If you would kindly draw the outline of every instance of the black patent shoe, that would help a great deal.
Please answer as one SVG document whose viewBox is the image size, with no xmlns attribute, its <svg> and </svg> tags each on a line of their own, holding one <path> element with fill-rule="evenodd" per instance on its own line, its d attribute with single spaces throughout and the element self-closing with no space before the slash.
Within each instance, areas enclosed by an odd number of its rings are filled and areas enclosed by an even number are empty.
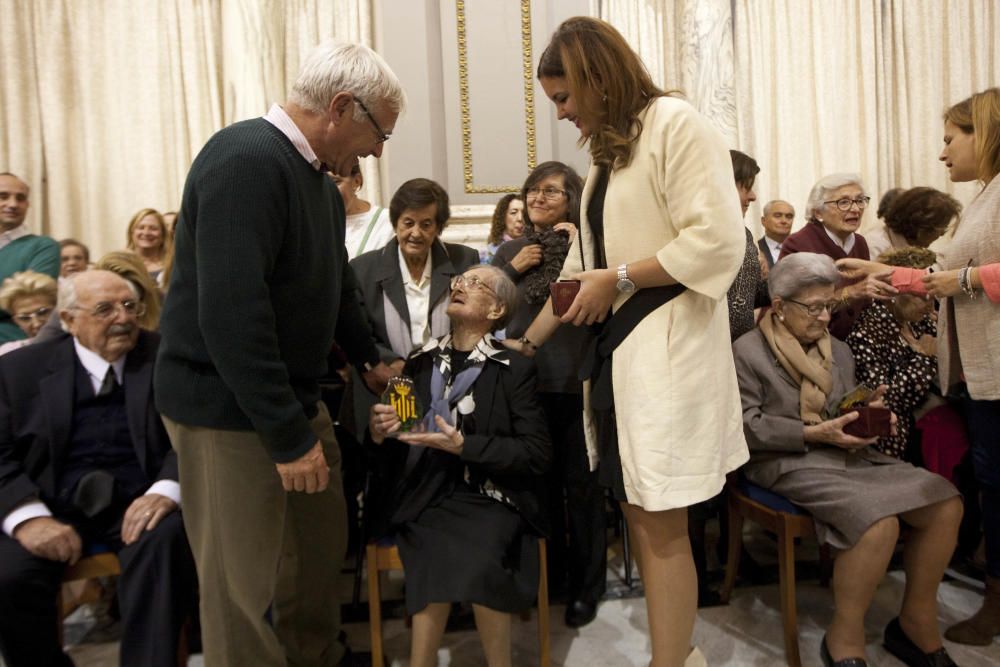
<svg viewBox="0 0 1000 667">
<path fill-rule="evenodd" d="M 868 667 L 868 664 L 864 658 L 858 657 L 852 657 L 834 661 L 828 649 L 825 634 L 821 642 L 820 657 L 825 667 Z"/>
<path fill-rule="evenodd" d="M 595 619 L 597 611 L 597 604 L 589 601 L 580 599 L 574 601 L 567 606 L 564 619 L 566 625 L 571 628 L 580 628 L 590 623 Z"/>
<path fill-rule="evenodd" d="M 886 627 L 884 633 L 884 647 L 891 654 L 910 667 L 957 667 L 956 663 L 952 660 L 944 647 L 929 653 L 923 652 L 905 633 L 902 629 L 897 616 Z"/>
</svg>

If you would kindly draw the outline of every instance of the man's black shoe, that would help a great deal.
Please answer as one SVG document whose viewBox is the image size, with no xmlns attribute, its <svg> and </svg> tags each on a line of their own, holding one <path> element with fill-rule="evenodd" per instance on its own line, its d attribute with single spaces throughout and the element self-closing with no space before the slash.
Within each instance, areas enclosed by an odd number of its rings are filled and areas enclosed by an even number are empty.
<svg viewBox="0 0 1000 667">
<path fill-rule="evenodd" d="M 597 604 L 583 600 L 575 600 L 567 606 L 564 619 L 567 626 L 571 628 L 580 628 L 590 623 L 595 619 L 597 611 Z"/>
</svg>

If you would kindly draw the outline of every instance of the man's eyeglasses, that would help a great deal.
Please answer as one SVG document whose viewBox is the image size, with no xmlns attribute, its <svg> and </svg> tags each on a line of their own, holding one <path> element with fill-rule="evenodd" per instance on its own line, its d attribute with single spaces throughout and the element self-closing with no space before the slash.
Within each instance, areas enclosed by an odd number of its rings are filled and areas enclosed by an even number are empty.
<svg viewBox="0 0 1000 667">
<path fill-rule="evenodd" d="M 864 210 L 872 198 L 868 196 L 863 196 L 852 199 L 847 197 L 836 200 L 823 201 L 824 204 L 836 204 L 837 208 L 842 211 L 849 211 L 852 205 L 857 205 L 859 210 Z"/>
<path fill-rule="evenodd" d="M 80 306 L 73 306 L 73 309 L 83 310 L 88 311 L 91 316 L 103 320 L 110 319 L 116 315 L 119 309 L 123 310 L 128 315 L 132 315 L 140 317 L 146 313 L 146 305 L 142 302 L 134 300 L 124 300 L 119 303 L 105 302 L 101 302 L 91 308 Z"/>
<path fill-rule="evenodd" d="M 451 290 L 462 288 L 473 291 L 478 290 L 484 290 L 496 295 L 495 291 L 476 275 L 455 275 L 451 281 Z"/>
<path fill-rule="evenodd" d="M 538 187 L 527 188 L 526 193 L 528 197 L 536 198 L 541 196 L 548 200 L 553 200 L 557 199 L 561 196 L 567 194 L 566 191 L 552 187 L 539 188 Z"/>
<path fill-rule="evenodd" d="M 377 143 L 382 144 L 389 140 L 392 134 L 385 133 L 377 122 L 364 103 L 360 99 L 354 98 L 354 100 L 362 109 L 371 123 L 376 132 Z"/>
<path fill-rule="evenodd" d="M 785 299 L 784 301 L 797 305 L 804 309 L 809 316 L 813 318 L 819 317 L 824 311 L 828 311 L 832 315 L 836 306 L 838 305 L 838 301 L 831 301 L 824 303 L 810 305 L 790 299 Z"/>
<path fill-rule="evenodd" d="M 42 307 L 27 313 L 20 313 L 13 316 L 16 321 L 26 324 L 34 320 L 46 321 L 54 308 L 50 307 Z"/>
</svg>

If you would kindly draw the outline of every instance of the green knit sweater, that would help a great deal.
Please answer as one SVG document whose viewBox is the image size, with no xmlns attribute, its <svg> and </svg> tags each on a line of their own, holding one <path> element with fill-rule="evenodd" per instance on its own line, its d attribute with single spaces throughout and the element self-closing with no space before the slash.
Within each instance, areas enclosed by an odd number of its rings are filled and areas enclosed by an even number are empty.
<svg viewBox="0 0 1000 667">
<path fill-rule="evenodd" d="M 58 243 L 48 236 L 27 235 L 16 239 L 0 250 L 0 283 L 15 273 L 26 270 L 31 270 L 58 278 L 60 265 L 60 251 Z M 0 343 L 23 339 L 25 335 L 6 311 L 0 310 Z"/>
<path fill-rule="evenodd" d="M 256 430 L 275 462 L 288 462 L 302 456 L 317 440 L 309 425 L 319 398 L 318 379 L 326 373 L 326 359 L 335 338 L 355 363 L 377 362 L 378 355 L 357 299 L 356 284 L 344 250 L 345 214 L 339 194 L 329 177 L 311 167 L 281 132 L 262 118 L 234 124 L 213 136 L 194 161 L 186 180 L 176 237 L 174 266 L 159 328 L 162 336 L 154 383 L 157 407 L 163 415 L 183 424 L 227 430 Z"/>
</svg>

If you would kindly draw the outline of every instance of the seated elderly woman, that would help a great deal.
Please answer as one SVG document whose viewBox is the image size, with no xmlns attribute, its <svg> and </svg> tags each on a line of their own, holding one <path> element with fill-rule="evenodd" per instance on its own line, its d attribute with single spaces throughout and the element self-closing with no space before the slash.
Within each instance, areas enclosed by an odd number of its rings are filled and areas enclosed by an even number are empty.
<svg viewBox="0 0 1000 667">
<path fill-rule="evenodd" d="M 839 550 L 833 573 L 834 616 L 820 649 L 824 665 L 864 665 L 865 640 L 864 617 L 892 555 L 902 522 L 912 528 L 905 542 L 906 587 L 900 615 L 885 628 L 885 647 L 908 665 L 953 665 L 942 645 L 937 625 L 936 590 L 954 549 L 962 508 L 957 490 L 942 477 L 880 453 L 871 447 L 878 439 L 851 436 L 844 429 L 859 416 L 856 412 L 836 416 L 840 399 L 857 385 L 853 355 L 846 344 L 832 337 L 827 330 L 839 275 L 830 257 L 813 253 L 796 253 L 777 262 L 768 276 L 772 307 L 757 327 L 737 340 L 733 347 L 741 396 L 745 432 L 752 458 L 743 470 L 750 481 L 783 496 L 813 514 L 819 541 Z"/>
<path fill-rule="evenodd" d="M 948 194 L 930 187 L 917 187 L 900 192 L 895 198 L 882 215 L 884 226 L 866 235 L 870 256 L 874 258 L 888 251 L 902 249 L 908 247 L 927 247 L 944 234 L 953 220 L 961 214 L 962 206 L 955 198 Z"/>
<path fill-rule="evenodd" d="M 810 252 L 824 254 L 836 260 L 847 258 L 869 260 L 870 254 L 866 240 L 857 232 L 870 199 L 858 174 L 838 173 L 821 178 L 810 191 L 806 207 L 807 225 L 789 236 L 782 244 L 780 259 L 798 252 Z M 872 276 L 838 285 L 836 309 L 831 315 L 829 330 L 837 339 L 844 340 L 850 332 L 856 319 L 872 299 L 888 301 L 897 291 Z"/>
<path fill-rule="evenodd" d="M 0 308 L 10 313 L 12 319 L 24 333 L 26 338 L 5 343 L 0 348 L 1 355 L 30 343 L 54 311 L 57 297 L 57 282 L 48 275 L 29 270 L 16 273 L 5 279 L 0 287 Z"/>
<path fill-rule="evenodd" d="M 446 191 L 436 182 L 421 177 L 404 182 L 390 200 L 389 214 L 395 236 L 382 247 L 353 258 L 350 263 L 357 277 L 361 304 L 368 318 L 382 361 L 398 372 L 411 352 L 420 348 L 430 340 L 448 333 L 450 324 L 446 313 L 451 278 L 479 263 L 478 251 L 467 246 L 443 242 L 440 238 L 450 216 L 449 198 Z M 373 398 L 355 371 L 352 381 L 356 434 L 362 433 Z"/>
<path fill-rule="evenodd" d="M 938 371 L 936 347 L 936 323 L 933 314 L 934 301 L 916 295 L 898 294 L 889 302 L 877 301 L 863 311 L 846 340 L 855 358 L 857 379 L 869 386 L 887 385 L 884 403 L 898 418 L 895 434 L 881 437 L 876 447 L 881 452 L 900 459 L 913 460 L 907 449 L 908 439 L 915 422 L 914 413 L 928 398 Z M 878 260 L 888 265 L 923 269 L 935 264 L 937 254 L 925 248 L 905 248 L 884 253 Z"/>
<path fill-rule="evenodd" d="M 405 363 L 404 374 L 413 379 L 417 405 L 427 407 L 421 427 L 402 434 L 399 415 L 391 405 L 376 404 L 370 411 L 369 433 L 380 450 L 392 491 L 388 518 L 398 546 L 406 576 L 406 609 L 413 616 L 410 666 L 433 667 L 451 602 L 471 602 L 488 664 L 492 667 L 510 666 L 511 613 L 527 609 L 535 599 L 538 580 L 537 536 L 546 532 L 546 515 L 542 507 L 542 475 L 551 463 L 551 448 L 544 417 L 535 396 L 534 363 L 505 349 L 491 333 L 504 326 L 518 305 L 516 288 L 500 269 L 482 265 L 454 278 L 447 312 L 453 333 L 430 341 Z"/>
</svg>

